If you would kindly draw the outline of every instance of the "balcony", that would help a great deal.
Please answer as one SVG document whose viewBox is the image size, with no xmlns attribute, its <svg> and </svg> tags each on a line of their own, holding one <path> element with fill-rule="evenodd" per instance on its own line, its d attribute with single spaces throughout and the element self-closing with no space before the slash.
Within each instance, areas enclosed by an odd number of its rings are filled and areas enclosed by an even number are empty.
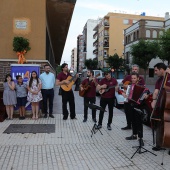
<svg viewBox="0 0 170 170">
<path fill-rule="evenodd" d="M 104 27 L 110 27 L 110 26 L 109 22 L 104 22 Z"/>
<path fill-rule="evenodd" d="M 98 49 L 94 49 L 96 50 L 93 50 L 93 54 L 97 54 L 98 53 Z"/>
<path fill-rule="evenodd" d="M 93 42 L 93 46 L 98 46 L 98 39 L 97 39 Z"/>
<path fill-rule="evenodd" d="M 105 32 L 104 35 L 104 37 L 109 37 L 109 33 Z"/>
<path fill-rule="evenodd" d="M 93 39 L 98 35 L 98 31 L 96 31 L 93 35 Z"/>
<path fill-rule="evenodd" d="M 104 48 L 109 48 L 109 42 L 105 42 L 103 45 Z"/>
</svg>

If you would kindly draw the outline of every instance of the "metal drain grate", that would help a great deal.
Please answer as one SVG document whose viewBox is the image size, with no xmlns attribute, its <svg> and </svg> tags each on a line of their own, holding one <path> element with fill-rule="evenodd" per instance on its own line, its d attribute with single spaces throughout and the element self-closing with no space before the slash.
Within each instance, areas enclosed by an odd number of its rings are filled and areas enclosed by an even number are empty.
<svg viewBox="0 0 170 170">
<path fill-rule="evenodd" d="M 12 124 L 8 126 L 8 128 L 2 133 L 8 133 L 6 134 L 13 133 L 55 133 L 55 124 Z"/>
</svg>

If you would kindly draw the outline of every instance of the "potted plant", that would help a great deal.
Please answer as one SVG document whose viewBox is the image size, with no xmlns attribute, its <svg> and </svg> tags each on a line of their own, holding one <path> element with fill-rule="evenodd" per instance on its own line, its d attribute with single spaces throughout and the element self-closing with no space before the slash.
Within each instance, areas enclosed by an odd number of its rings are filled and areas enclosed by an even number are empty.
<svg viewBox="0 0 170 170">
<path fill-rule="evenodd" d="M 25 38 L 21 37 L 14 37 L 13 42 L 13 52 L 14 50 L 17 54 L 18 58 L 18 64 L 22 64 L 26 62 L 26 60 L 24 56 L 27 52 L 28 51 L 31 49 L 29 45 L 29 40 Z"/>
</svg>

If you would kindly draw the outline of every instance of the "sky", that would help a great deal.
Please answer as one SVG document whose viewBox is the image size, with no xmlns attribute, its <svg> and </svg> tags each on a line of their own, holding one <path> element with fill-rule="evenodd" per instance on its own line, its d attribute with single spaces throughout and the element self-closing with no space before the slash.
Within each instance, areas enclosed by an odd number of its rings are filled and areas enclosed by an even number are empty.
<svg viewBox="0 0 170 170">
<path fill-rule="evenodd" d="M 77 47 L 77 36 L 81 34 L 82 34 L 83 28 L 86 23 L 88 19 L 96 19 L 104 17 L 108 12 L 124 13 L 140 15 L 142 12 L 146 12 L 146 16 L 154 16 L 163 17 L 165 16 L 165 12 L 170 12 L 170 0 L 118 0 L 77 0 L 73 13 L 72 19 L 70 25 L 69 31 L 68 33 L 66 42 L 61 61 L 61 65 L 64 62 L 68 63 L 69 68 L 70 67 L 71 59 L 71 53 L 72 49 Z"/>
</svg>

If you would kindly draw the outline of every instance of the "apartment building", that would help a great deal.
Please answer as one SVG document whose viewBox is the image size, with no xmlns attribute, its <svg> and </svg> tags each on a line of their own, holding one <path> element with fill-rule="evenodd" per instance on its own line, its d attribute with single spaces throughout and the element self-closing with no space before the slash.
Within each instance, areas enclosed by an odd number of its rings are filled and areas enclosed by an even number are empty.
<svg viewBox="0 0 170 170">
<path fill-rule="evenodd" d="M 77 71 L 77 48 L 73 48 L 71 52 L 71 66 L 70 70 L 75 71 Z"/>
<path fill-rule="evenodd" d="M 85 60 L 88 59 L 92 58 L 91 59 L 95 58 L 95 56 L 93 52 L 94 49 L 93 44 L 93 40 L 94 42 L 93 38 L 94 30 L 93 30 L 96 25 L 98 24 L 98 20 L 89 19 L 86 23 L 83 30 L 83 37 L 84 45 L 83 56 Z"/>
<path fill-rule="evenodd" d="M 83 55 L 84 46 L 83 35 L 79 35 L 77 38 L 77 69 L 78 67 L 77 71 L 79 72 L 82 71 L 85 65 L 84 64 L 85 61 Z"/>
<path fill-rule="evenodd" d="M 104 59 L 108 56 L 113 55 L 116 53 L 121 57 L 125 58 L 124 57 L 124 30 L 138 21 L 138 20 L 143 19 L 149 19 L 153 20 L 162 21 L 165 19 L 160 17 L 145 16 L 144 13 L 141 15 L 124 14 L 120 13 L 108 13 L 107 15 L 103 17 L 99 23 L 94 29 L 95 33 L 93 35 L 94 40 L 95 38 L 93 45 L 95 48 L 93 52 L 97 57 L 98 59 L 98 64 L 100 68 L 107 67 L 107 63 L 105 63 Z"/>
</svg>

